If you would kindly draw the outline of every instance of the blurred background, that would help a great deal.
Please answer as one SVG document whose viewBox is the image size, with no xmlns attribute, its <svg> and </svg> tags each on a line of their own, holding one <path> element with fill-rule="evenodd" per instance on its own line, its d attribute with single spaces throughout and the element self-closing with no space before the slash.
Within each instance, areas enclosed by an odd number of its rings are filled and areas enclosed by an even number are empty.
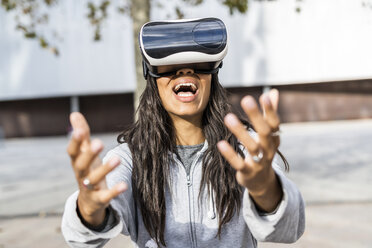
<svg viewBox="0 0 372 248">
<path fill-rule="evenodd" d="M 103 140 L 106 146 L 104 153 L 116 145 L 116 137 L 134 118 L 134 109 L 144 86 L 137 42 L 138 29 L 148 20 L 206 17 L 218 17 L 225 22 L 229 35 L 229 51 L 220 74 L 220 80 L 230 93 L 229 97 L 238 112 L 240 99 L 247 93 L 256 97 L 273 87 L 280 90 L 279 112 L 282 123 L 282 143 L 280 148 L 290 163 L 289 177 L 299 186 L 306 203 L 307 228 L 302 238 L 296 244 L 259 244 L 259 247 L 372 247 L 372 155 L 370 151 L 372 132 L 372 0 L 223 0 L 180 0 L 174 1 L 158 0 L 88 1 L 26 0 L 18 1 L 2 0 L 0 7 L 0 248 L 17 247 L 67 247 L 60 232 L 60 222 L 65 200 L 77 187 L 66 150 L 70 128 L 68 118 L 69 112 L 80 111 L 86 116 L 94 136 Z M 133 247 L 129 239 L 121 235 L 108 243 L 107 247 Z"/>
</svg>

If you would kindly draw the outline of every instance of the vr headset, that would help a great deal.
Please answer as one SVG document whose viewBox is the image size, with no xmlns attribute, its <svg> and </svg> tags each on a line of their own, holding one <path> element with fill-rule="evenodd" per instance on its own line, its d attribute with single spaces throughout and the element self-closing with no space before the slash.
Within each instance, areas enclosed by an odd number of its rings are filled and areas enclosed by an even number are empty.
<svg viewBox="0 0 372 248">
<path fill-rule="evenodd" d="M 220 19 L 214 18 L 205 18 L 201 19 L 180 20 L 170 21 L 157 21 L 144 24 L 141 29 L 139 36 L 139 42 L 143 60 L 143 74 L 146 80 L 148 76 L 156 78 L 167 76 L 175 75 L 177 71 L 182 68 L 190 68 L 194 69 L 194 73 L 209 74 L 217 73 L 222 66 L 222 60 L 225 56 L 227 52 L 227 33 L 225 25 Z M 160 65 L 161 69 L 157 70 Z"/>
</svg>

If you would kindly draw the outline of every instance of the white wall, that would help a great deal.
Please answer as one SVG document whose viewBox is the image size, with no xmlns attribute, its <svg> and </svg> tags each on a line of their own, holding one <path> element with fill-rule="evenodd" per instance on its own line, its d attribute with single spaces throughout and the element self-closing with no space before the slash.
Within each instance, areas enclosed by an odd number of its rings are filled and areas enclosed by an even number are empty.
<svg viewBox="0 0 372 248">
<path fill-rule="evenodd" d="M 270 85 L 315 82 L 368 78 L 372 78 L 372 8 L 362 7 L 363 2 L 372 2 L 367 0 L 302 0 L 300 14 L 294 10 L 299 3 L 295 0 L 280 0 L 264 2 L 250 1 L 250 7 L 247 15 L 236 14 L 230 17 L 227 8 L 215 0 L 206 0 L 199 8 L 191 8 L 180 5 L 186 14 L 186 18 L 216 16 L 225 21 L 229 34 L 229 51 L 220 74 L 222 83 L 226 86 Z M 60 45 L 61 56 L 57 58 L 40 48 L 37 42 L 23 39 L 22 35 L 14 29 L 13 19 L 0 8 L 0 100 L 6 99 L 117 92 L 129 92 L 134 90 L 135 86 L 133 42 L 131 34 L 131 22 L 128 18 L 115 16 L 104 26 L 103 41 L 96 43 L 92 42 L 92 31 L 85 17 L 86 1 L 65 0 L 60 8 L 55 10 L 58 18 L 52 24 L 63 34 L 64 40 Z M 173 13 L 174 1 L 163 0 L 165 8 L 153 6 L 152 19 L 167 19 L 169 13 Z"/>
<path fill-rule="evenodd" d="M 372 0 L 302 0 L 300 4 L 297 0 L 251 1 L 247 15 L 236 14 L 230 17 L 226 7 L 216 3 L 221 1 L 206 0 L 201 9 L 186 8 L 186 17 L 213 16 L 219 17 L 225 22 L 229 32 L 229 52 L 225 60 L 224 67 L 221 72 L 222 82 L 227 86 L 275 85 L 280 84 L 305 83 L 340 80 L 372 78 L 372 7 L 363 7 L 363 3 L 372 6 Z M 298 5 L 302 11 L 298 14 L 295 10 Z M 160 11 L 156 17 L 163 18 Z"/>
<path fill-rule="evenodd" d="M 56 57 L 48 51 L 41 49 L 37 41 L 23 39 L 21 32 L 15 30 L 12 15 L 6 15 L 4 10 L 0 7 L 0 99 L 11 99 L 77 95 L 82 94 L 98 94 L 116 92 L 128 92 L 134 90 L 135 82 L 133 43 L 131 29 L 131 19 L 115 15 L 115 11 L 103 28 L 103 40 L 99 42 L 93 42 L 93 31 L 86 17 L 87 13 L 86 1 L 65 0 L 60 2 L 60 6 L 52 12 L 51 24 L 64 39 L 57 43 L 60 51 L 60 56 Z"/>
</svg>

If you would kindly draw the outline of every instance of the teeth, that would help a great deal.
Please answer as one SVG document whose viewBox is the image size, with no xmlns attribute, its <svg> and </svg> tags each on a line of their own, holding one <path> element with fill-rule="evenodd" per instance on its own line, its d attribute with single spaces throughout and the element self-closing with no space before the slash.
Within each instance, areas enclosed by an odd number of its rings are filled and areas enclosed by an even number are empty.
<svg viewBox="0 0 372 248">
<path fill-rule="evenodd" d="M 184 97 L 189 96 L 193 96 L 193 93 L 189 92 L 182 92 L 178 93 L 178 96 Z"/>
<path fill-rule="evenodd" d="M 180 83 L 182 84 L 178 84 L 175 88 L 175 89 L 173 90 L 178 91 L 181 86 L 184 86 L 191 87 L 194 92 L 198 89 L 197 88 L 195 84 L 191 83 Z"/>
</svg>

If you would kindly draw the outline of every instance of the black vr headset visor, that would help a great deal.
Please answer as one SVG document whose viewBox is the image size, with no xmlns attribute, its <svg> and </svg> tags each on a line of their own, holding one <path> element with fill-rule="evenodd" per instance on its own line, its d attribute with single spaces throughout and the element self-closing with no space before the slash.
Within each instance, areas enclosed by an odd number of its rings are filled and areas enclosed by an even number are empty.
<svg viewBox="0 0 372 248">
<path fill-rule="evenodd" d="M 226 28 L 223 22 L 216 18 L 206 18 L 202 19 L 150 22 L 142 26 L 139 37 L 140 48 L 142 53 L 144 74 L 145 78 L 149 75 L 156 78 L 165 76 L 174 75 L 176 71 L 182 68 L 193 68 L 195 73 L 199 73 L 210 74 L 217 73 L 222 64 L 222 60 L 225 56 L 227 52 L 227 35 Z"/>
</svg>

